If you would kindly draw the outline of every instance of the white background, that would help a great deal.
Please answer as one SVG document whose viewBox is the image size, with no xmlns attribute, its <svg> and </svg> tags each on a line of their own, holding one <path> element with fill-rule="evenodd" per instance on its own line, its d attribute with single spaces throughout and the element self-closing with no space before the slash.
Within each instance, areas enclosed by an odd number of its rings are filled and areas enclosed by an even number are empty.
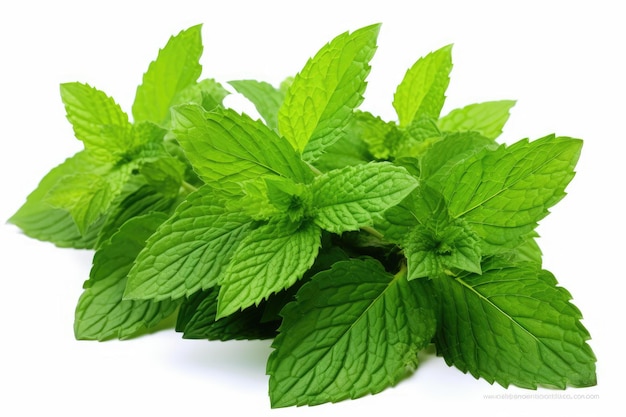
<svg viewBox="0 0 626 417">
<path fill-rule="evenodd" d="M 223 413 L 278 416 L 424 415 L 476 412 L 485 415 L 518 415 L 560 413 L 564 415 L 611 415 L 623 408 L 623 341 L 618 338 L 624 331 L 624 221 L 621 195 L 624 191 L 625 47 L 624 14 L 617 1 L 392 1 L 160 1 L 140 2 L 110 0 L 105 2 L 39 1 L 3 2 L 0 8 L 0 182 L 0 318 L 0 416 L 62 415 L 66 416 L 217 415 Z M 393 119 L 392 95 L 405 72 L 418 57 L 453 42 L 454 68 L 445 111 L 470 103 L 498 99 L 518 99 L 502 138 L 506 142 L 553 133 L 583 138 L 586 144 L 568 195 L 539 226 L 545 265 L 571 293 L 593 338 L 590 343 L 598 358 L 598 387 L 561 391 L 504 389 L 447 367 L 442 359 L 429 354 L 413 377 L 375 396 L 325 406 L 270 410 L 264 364 L 270 351 L 269 342 L 214 342 L 181 340 L 180 335 L 168 330 L 127 342 L 75 342 L 72 330 L 74 307 L 90 268 L 91 252 L 62 249 L 24 237 L 14 226 L 4 224 L 48 170 L 81 148 L 65 118 L 58 87 L 61 82 L 85 81 L 110 94 L 128 111 L 144 70 L 170 36 L 196 23 L 204 23 L 203 76 L 225 81 L 251 77 L 276 84 L 299 70 L 322 45 L 340 33 L 378 22 L 383 23 L 363 108 Z M 493 394 L 593 396 L 597 399 L 484 399 Z M 228 103 L 241 111 L 251 109 L 233 96 Z"/>
</svg>

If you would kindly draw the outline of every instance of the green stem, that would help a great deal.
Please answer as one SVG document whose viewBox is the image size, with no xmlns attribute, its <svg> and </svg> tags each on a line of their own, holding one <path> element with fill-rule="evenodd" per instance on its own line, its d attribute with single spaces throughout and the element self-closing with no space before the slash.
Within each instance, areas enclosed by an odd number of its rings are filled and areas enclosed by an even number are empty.
<svg viewBox="0 0 626 417">
<path fill-rule="evenodd" d="M 198 188 L 189 183 L 185 181 L 184 180 L 181 184 L 182 189 L 184 190 L 186 194 L 188 194 L 194 192 L 198 190 Z"/>
</svg>

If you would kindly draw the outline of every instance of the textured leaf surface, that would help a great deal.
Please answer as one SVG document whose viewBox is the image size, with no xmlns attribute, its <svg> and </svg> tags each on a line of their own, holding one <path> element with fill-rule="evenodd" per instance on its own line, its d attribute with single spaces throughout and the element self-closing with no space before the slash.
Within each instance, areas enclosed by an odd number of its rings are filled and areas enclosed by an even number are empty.
<svg viewBox="0 0 626 417">
<path fill-rule="evenodd" d="M 198 106 L 182 106 L 175 109 L 173 117 L 173 130 L 195 170 L 202 179 L 214 187 L 234 192 L 241 192 L 241 183 L 265 175 L 277 175 L 292 179 L 298 182 L 308 182 L 312 175 L 310 169 L 288 143 L 260 121 L 254 121 L 247 116 L 238 114 L 231 110 L 221 110 L 209 113 Z"/>
<path fill-rule="evenodd" d="M 114 338 L 129 338 L 140 332 L 151 328 L 170 316 L 176 311 L 178 304 L 170 301 L 156 302 L 148 300 L 122 300 L 127 280 L 127 275 L 131 268 L 136 256 L 145 245 L 145 241 L 168 216 L 159 212 L 131 219 L 105 244 L 95 254 L 89 280 L 85 284 L 85 289 L 77 304 L 74 328 L 76 339 L 103 340 Z"/>
<path fill-rule="evenodd" d="M 109 150 L 110 152 L 126 150 L 132 126 L 129 122 L 128 117 L 114 100 L 103 92 L 86 84 L 78 83 L 66 83 L 61 85 L 61 96 L 67 113 L 67 117 L 73 127 L 76 138 L 82 141 L 86 148 L 97 148 Z"/>
<path fill-rule="evenodd" d="M 150 65 L 143 77 L 142 83 L 137 89 L 132 109 L 133 116 L 135 121 L 147 120 L 159 124 L 163 123 L 168 117 L 170 108 L 174 103 L 177 94 L 196 82 L 202 71 L 202 67 L 199 62 L 203 49 L 201 35 L 201 24 L 185 30 L 170 38 L 165 47 L 159 51 L 157 58 Z"/>
<path fill-rule="evenodd" d="M 365 80 L 370 70 L 369 62 L 375 51 L 380 25 L 373 25 L 352 32 L 340 35 L 324 47 L 312 58 L 308 61 L 300 73 L 296 76 L 287 93 L 278 115 L 279 131 L 307 161 L 312 162 L 329 146 L 339 138 L 343 129 L 353 112 L 362 101 L 366 84 Z"/>
<path fill-rule="evenodd" d="M 285 218 L 274 218 L 268 223 L 250 232 L 234 254 L 226 272 L 219 282 L 221 288 L 218 300 L 218 318 L 224 317 L 237 311 L 259 303 L 271 295 L 291 286 L 310 268 L 317 256 L 320 246 L 321 230 L 313 223 L 294 223 Z"/>
<path fill-rule="evenodd" d="M 423 116 L 438 119 L 445 100 L 445 95 L 449 82 L 449 75 L 452 68 L 451 52 L 452 46 L 448 45 L 421 58 L 408 70 L 395 92 L 393 104 L 401 126 L 408 126 L 416 118 Z"/>
<path fill-rule="evenodd" d="M 491 383 L 496 382 L 506 387 L 511 384 L 527 388 L 542 386 L 564 388 L 568 385 L 578 387 L 596 385 L 595 357 L 587 343 L 590 335 L 580 322 L 581 314 L 569 301 L 571 297 L 567 291 L 558 286 L 552 274 L 532 264 L 522 266 L 497 268 L 486 271 L 482 276 L 472 274 L 454 279 L 448 277 L 432 281 L 438 293 L 441 305 L 441 311 L 436 339 L 437 350 L 445 359 L 447 363 L 472 374 L 476 378 L 482 377 Z"/>
<path fill-rule="evenodd" d="M 463 217 L 489 245 L 503 245 L 531 231 L 535 228 L 537 222 L 548 214 L 548 209 L 565 196 L 565 188 L 574 175 L 574 168 L 579 156 L 583 141 L 571 138 L 548 136 L 531 142 L 524 140 L 507 147 L 503 146 L 495 150 L 484 149 L 468 158 L 461 159 L 438 171 L 430 183 L 439 187 L 447 202 L 450 214 L 455 218 Z"/>
<path fill-rule="evenodd" d="M 63 162 L 46 174 L 37 187 L 28 196 L 26 201 L 8 221 L 16 225 L 28 236 L 39 240 L 52 242 L 61 247 L 92 248 L 95 242 L 97 234 L 102 224 L 98 223 L 93 225 L 81 234 L 72 217 L 68 211 L 51 205 L 46 199 L 49 193 L 59 182 L 64 177 L 81 173 L 92 173 L 95 167 L 99 167 L 103 163 L 90 151 L 81 151 Z"/>
<path fill-rule="evenodd" d="M 264 321 L 264 314 L 265 306 L 263 302 L 259 307 L 253 306 L 220 319 L 216 320 L 219 288 L 215 287 L 205 291 L 199 292 L 193 295 L 181 307 L 178 318 L 177 331 L 183 332 L 183 338 L 188 339 L 227 340 L 252 340 L 273 338 L 276 334 L 280 322 L 276 320 L 272 321 Z"/>
<path fill-rule="evenodd" d="M 502 130 L 509 117 L 510 109 L 515 105 L 515 101 L 509 100 L 503 100 L 472 104 L 459 109 L 453 110 L 438 121 L 439 127 L 442 131 L 452 132 L 467 131 L 473 131 L 479 133 L 485 137 L 491 139 L 496 139 L 502 132 Z"/>
<path fill-rule="evenodd" d="M 313 199 L 313 206 L 316 214 L 315 221 L 321 228 L 335 233 L 339 233 L 350 230 L 356 230 L 361 227 L 371 225 L 385 210 L 401 201 L 418 185 L 417 180 L 413 177 L 403 168 L 387 163 L 370 163 L 346 167 L 340 170 L 331 171 L 316 178 L 312 185 Z"/>
<path fill-rule="evenodd" d="M 235 250 L 254 224 L 249 217 L 243 214 L 229 212 L 216 199 L 210 188 L 204 187 L 189 195 L 176 210 L 175 214 L 162 225 L 148 241 L 145 249 L 141 251 L 130 274 L 125 295 L 129 299 L 174 299 L 190 295 L 199 290 L 214 286 L 223 272 Z"/>
<path fill-rule="evenodd" d="M 408 282 L 403 274 L 396 276 L 387 273 L 377 261 L 369 259 L 337 262 L 331 270 L 319 273 L 297 293 L 297 301 L 287 305 L 282 312 L 284 319 L 273 345 L 275 350 L 270 356 L 267 371 L 270 376 L 270 396 L 273 407 L 333 402 L 379 392 L 397 383 L 417 366 L 417 352 L 429 344 L 435 330 L 435 317 L 421 280 Z"/>
</svg>

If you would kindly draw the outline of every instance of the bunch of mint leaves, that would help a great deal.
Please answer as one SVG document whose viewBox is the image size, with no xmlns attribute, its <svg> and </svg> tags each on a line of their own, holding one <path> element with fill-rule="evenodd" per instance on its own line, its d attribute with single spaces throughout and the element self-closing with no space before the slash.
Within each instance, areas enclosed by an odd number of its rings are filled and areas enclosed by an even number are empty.
<svg viewBox="0 0 626 417">
<path fill-rule="evenodd" d="M 271 405 L 277 407 L 333 402 L 379 392 L 397 383 L 418 367 L 418 353 L 432 344 L 446 363 L 487 382 L 528 388 L 596 385 L 595 360 L 580 311 L 570 303 L 571 296 L 542 265 L 542 255 L 536 240 L 536 225 L 564 195 L 581 151 L 582 140 L 552 135 L 507 145 L 496 143 L 515 101 L 505 100 L 472 104 L 441 116 L 452 67 L 450 44 L 417 60 L 397 87 L 392 101 L 398 121 L 388 121 L 360 109 L 380 24 L 341 34 L 319 50 L 296 76 L 288 78 L 278 87 L 256 80 L 229 81 L 228 85 L 254 105 L 262 121 L 224 106 L 229 90 L 214 79 L 200 79 L 202 44 L 200 24 L 172 36 L 145 73 L 132 106 L 132 120 L 111 97 L 90 85 L 76 82 L 61 84 L 61 97 L 74 132 L 85 148 L 50 171 L 10 220 L 28 236 L 63 247 L 94 249 L 93 265 L 76 308 L 74 329 L 77 340 L 130 339 L 170 322 L 184 338 L 217 340 L 274 339 L 267 367 Z"/>
</svg>

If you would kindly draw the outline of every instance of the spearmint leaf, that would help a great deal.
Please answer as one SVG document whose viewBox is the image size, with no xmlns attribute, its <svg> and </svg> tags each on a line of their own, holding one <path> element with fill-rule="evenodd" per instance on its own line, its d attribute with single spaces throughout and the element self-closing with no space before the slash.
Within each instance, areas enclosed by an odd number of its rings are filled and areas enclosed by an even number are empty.
<svg viewBox="0 0 626 417">
<path fill-rule="evenodd" d="M 70 175 L 83 174 L 98 172 L 103 163 L 93 151 L 82 151 L 69 158 L 46 174 L 35 190 L 29 194 L 26 201 L 8 221 L 19 227 L 27 236 L 44 241 L 49 241 L 60 247 L 93 248 L 98 231 L 102 225 L 101 223 L 94 224 L 81 234 L 69 211 L 51 205 L 47 200 L 50 191 L 56 187 L 62 179 Z"/>
<path fill-rule="evenodd" d="M 420 172 L 421 178 L 425 179 L 430 177 L 447 164 L 451 164 L 467 157 L 472 154 L 477 152 L 484 148 L 497 149 L 497 144 L 492 140 L 485 137 L 477 132 L 469 131 L 467 132 L 450 133 L 443 136 L 445 137 L 433 145 L 424 155 L 421 160 L 420 167 Z"/>
<path fill-rule="evenodd" d="M 98 242 L 96 247 L 99 247 L 111 237 L 120 227 L 133 218 L 153 212 L 156 212 L 169 214 L 176 200 L 173 196 L 164 195 L 152 186 L 144 185 L 127 195 L 123 199 L 114 209 L 110 211 L 106 219 L 98 236 Z"/>
<path fill-rule="evenodd" d="M 209 187 L 203 187 L 187 196 L 186 200 L 178 206 L 173 216 L 163 223 L 149 239 L 144 249 L 139 253 L 135 265 L 129 275 L 125 295 L 126 299 L 152 299 L 156 300 L 175 299 L 191 295 L 197 291 L 213 287 L 224 272 L 238 246 L 254 225 L 252 220 L 244 214 L 227 211 Z"/>
<path fill-rule="evenodd" d="M 366 84 L 365 80 L 370 70 L 369 62 L 374 54 L 380 25 L 373 25 L 351 32 L 342 34 L 326 45 L 312 58 L 308 61 L 300 73 L 296 75 L 286 95 L 278 114 L 279 131 L 303 157 L 307 162 L 313 162 L 333 143 L 340 137 L 343 129 L 353 112 L 362 101 Z"/>
<path fill-rule="evenodd" d="M 371 226 L 374 222 L 383 212 L 404 199 L 418 184 L 417 180 L 403 168 L 384 162 L 372 162 L 372 163 L 349 166 L 339 170 L 335 170 L 316 177 L 311 187 L 313 195 L 313 206 L 316 224 L 325 230 L 335 233 L 358 229 L 365 226 Z"/>
<path fill-rule="evenodd" d="M 481 263 L 482 255 L 478 236 L 463 219 L 454 219 L 449 216 L 443 197 L 433 189 L 424 186 L 417 189 L 400 204 L 388 210 L 385 214 L 386 221 L 377 226 L 377 230 L 381 232 L 387 240 L 396 242 L 403 248 L 408 264 L 408 279 L 427 277 L 436 277 L 449 271 L 457 269 L 474 272 L 481 273 Z"/>
<path fill-rule="evenodd" d="M 558 285 L 553 275 L 532 263 L 518 266 L 500 267 L 484 272 L 482 276 L 471 274 L 455 278 L 448 277 L 432 280 L 438 294 L 441 310 L 436 339 L 437 350 L 445 359 L 448 364 L 470 373 L 476 378 L 483 378 L 490 383 L 496 382 L 507 388 L 510 384 L 532 389 L 543 386 L 563 389 L 567 386 L 582 387 L 596 385 L 595 357 L 587 343 L 589 334 L 580 321 L 581 312 L 570 303 L 571 295 Z"/>
<path fill-rule="evenodd" d="M 280 321 L 263 322 L 264 308 L 263 302 L 259 307 L 253 306 L 223 318 L 216 320 L 217 307 L 218 287 L 213 288 L 193 295 L 187 303 L 182 305 L 176 330 L 183 332 L 183 338 L 187 339 L 228 340 L 252 340 L 273 338 L 276 334 Z"/>
<path fill-rule="evenodd" d="M 533 230 L 537 222 L 548 214 L 548 209 L 565 196 L 565 188 L 574 175 L 574 168 L 580 154 L 582 140 L 551 135 L 531 142 L 524 140 L 507 147 L 503 145 L 495 150 L 484 149 L 468 158 L 460 160 L 445 169 L 440 169 L 429 183 L 438 185 L 447 202 L 450 215 L 455 218 L 463 217 L 487 244 L 496 247 L 513 243 L 519 243 L 517 239 Z"/>
<path fill-rule="evenodd" d="M 235 88 L 235 90 L 244 96 L 253 103 L 256 109 L 268 126 L 274 130 L 278 130 L 278 113 L 284 99 L 285 94 L 282 90 L 278 89 L 266 82 L 251 80 L 235 80 L 228 83 Z"/>
<path fill-rule="evenodd" d="M 169 116 L 170 107 L 174 104 L 177 95 L 191 85 L 195 84 L 202 71 L 202 67 L 199 62 L 203 49 L 201 35 L 201 25 L 196 25 L 170 38 L 165 47 L 159 51 L 157 58 L 150 65 L 143 77 L 142 83 L 137 89 L 135 99 L 132 108 L 132 113 L 135 121 L 147 120 L 159 124 L 164 123 Z"/>
<path fill-rule="evenodd" d="M 71 216 L 81 234 L 85 233 L 91 225 L 95 223 L 107 211 L 113 200 L 115 193 L 108 182 L 100 176 L 93 174 L 82 174 L 80 175 L 72 175 L 63 177 L 49 192 L 45 198 L 45 201 L 52 206 L 66 210 Z"/>
<path fill-rule="evenodd" d="M 171 301 L 155 302 L 148 300 L 122 300 L 128 275 L 136 256 L 144 246 L 146 240 L 168 216 L 161 213 L 154 213 L 130 219 L 95 254 L 89 280 L 84 283 L 85 290 L 79 300 L 76 310 L 74 329 L 76 338 L 84 340 L 104 340 L 112 338 L 126 339 L 157 325 L 176 311 L 179 304 Z"/>
<path fill-rule="evenodd" d="M 291 286 L 309 269 L 315 260 L 320 246 L 321 231 L 313 222 L 291 222 L 288 217 L 279 217 L 271 220 L 266 224 L 250 232 L 237 249 L 225 273 L 219 280 L 220 288 L 217 318 L 225 317 L 237 311 L 259 303 L 271 295 Z"/>
<path fill-rule="evenodd" d="M 404 274 L 392 275 L 386 272 L 380 263 L 372 259 L 336 262 L 331 270 L 319 273 L 298 292 L 296 301 L 287 305 L 281 313 L 284 319 L 273 345 L 274 350 L 269 358 L 267 372 L 270 376 L 270 395 L 272 407 L 283 407 L 295 405 L 312 405 L 358 397 L 377 392 L 394 385 L 415 369 L 418 363 L 417 353 L 430 343 L 435 331 L 435 315 L 425 288 L 428 282 L 420 280 L 408 282 Z"/>
<path fill-rule="evenodd" d="M 438 119 L 445 100 L 445 93 L 449 84 L 449 75 L 452 68 L 451 51 L 453 45 L 448 45 L 421 58 L 408 70 L 395 92 L 393 104 L 399 119 L 400 126 L 408 126 L 416 118 L 423 116 Z"/>
<path fill-rule="evenodd" d="M 485 137 L 491 139 L 495 139 L 501 135 L 503 128 L 509 117 L 510 109 L 514 106 L 516 102 L 512 100 L 502 100 L 472 104 L 459 109 L 452 110 L 450 113 L 438 120 L 438 124 L 440 129 L 447 132 L 472 131 L 478 132 Z"/>
<path fill-rule="evenodd" d="M 106 150 L 112 154 L 126 151 L 132 126 L 129 122 L 128 117 L 114 100 L 103 92 L 86 84 L 76 83 L 61 84 L 61 97 L 66 109 L 68 119 L 72 124 L 76 138 L 82 141 L 87 149 L 92 148 L 98 148 Z"/>
<path fill-rule="evenodd" d="M 357 112 L 355 118 L 357 126 L 360 128 L 362 140 L 366 142 L 372 155 L 376 158 L 381 159 L 387 159 L 391 157 L 398 142 L 401 141 L 402 134 L 394 122 L 384 122 L 380 117 L 374 116 L 370 113 L 366 112 Z"/>
<path fill-rule="evenodd" d="M 237 193 L 241 191 L 241 183 L 267 175 L 276 175 L 292 179 L 297 182 L 309 182 L 312 176 L 310 169 L 288 143 L 260 121 L 254 121 L 247 116 L 238 114 L 231 110 L 217 109 L 213 112 L 207 112 L 198 106 L 184 106 L 173 109 L 173 131 L 198 175 L 207 183 L 215 188 Z"/>
</svg>

